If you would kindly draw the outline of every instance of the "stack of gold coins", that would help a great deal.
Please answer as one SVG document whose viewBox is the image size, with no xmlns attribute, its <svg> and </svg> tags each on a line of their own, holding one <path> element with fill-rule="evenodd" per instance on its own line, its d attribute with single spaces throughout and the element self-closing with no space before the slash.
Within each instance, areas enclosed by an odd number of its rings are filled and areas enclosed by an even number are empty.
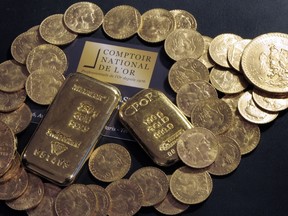
<svg viewBox="0 0 288 216">
<path fill-rule="evenodd" d="M 0 200 L 4 200 L 7 205 L 14 210 L 27 211 L 27 215 L 40 215 L 44 212 L 51 215 L 135 215 L 143 207 L 153 206 L 159 212 L 168 215 L 175 215 L 184 212 L 190 205 L 199 204 L 210 197 L 213 187 L 213 176 L 224 176 L 236 170 L 241 160 L 241 156 L 249 153 L 255 149 L 260 141 L 260 130 L 258 124 L 264 124 L 273 121 L 281 110 L 288 108 L 287 66 L 286 62 L 288 37 L 285 33 L 268 33 L 252 39 L 244 39 L 240 36 L 230 33 L 221 34 L 213 38 L 203 35 L 197 31 L 197 22 L 194 16 L 185 10 L 168 10 L 160 8 L 152 9 L 141 15 L 137 9 L 127 5 L 121 5 L 112 9 L 105 15 L 96 4 L 88 2 L 80 2 L 72 5 L 62 14 L 54 14 L 43 20 L 40 25 L 32 28 L 16 37 L 11 46 L 12 60 L 8 60 L 0 64 L 0 195 Z M 175 92 L 177 109 L 173 107 L 175 112 L 190 122 L 185 129 L 181 130 L 175 143 L 180 164 L 170 176 L 157 166 L 145 166 L 130 174 L 132 157 L 126 148 L 116 143 L 106 143 L 96 148 L 89 159 L 88 168 L 95 180 L 107 183 L 106 189 L 96 184 L 85 185 L 78 183 L 62 188 L 50 183 L 44 183 L 40 177 L 26 171 L 22 164 L 17 148 L 17 134 L 25 130 L 31 121 L 32 115 L 30 108 L 25 102 L 28 96 L 34 103 L 48 106 L 53 100 L 65 79 L 64 74 L 68 67 L 69 61 L 60 47 L 74 41 L 79 34 L 89 34 L 99 29 L 103 22 L 103 31 L 112 39 L 121 40 L 129 38 L 136 34 L 144 41 L 150 43 L 162 43 L 168 57 L 175 61 L 167 75 L 171 89 Z M 158 113 L 165 121 L 167 116 Z"/>
</svg>

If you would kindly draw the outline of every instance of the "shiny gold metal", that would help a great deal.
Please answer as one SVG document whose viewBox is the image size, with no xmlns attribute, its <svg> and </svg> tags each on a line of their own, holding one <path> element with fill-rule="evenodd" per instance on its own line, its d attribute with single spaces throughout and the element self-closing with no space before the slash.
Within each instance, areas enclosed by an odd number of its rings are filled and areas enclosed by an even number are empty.
<svg viewBox="0 0 288 216">
<path fill-rule="evenodd" d="M 140 209 L 144 198 L 143 191 L 139 185 L 135 182 L 131 180 L 127 179 L 121 179 L 111 183 L 106 187 L 106 191 L 108 192 L 110 199 L 110 206 L 108 210 L 108 215 L 113 216 L 125 215 L 130 216 L 135 215 Z"/>
<path fill-rule="evenodd" d="M 168 81 L 173 91 L 178 92 L 182 85 L 195 81 L 202 80 L 209 82 L 209 71 L 208 69 L 203 63 L 196 59 L 192 58 L 184 58 L 174 63 L 170 69 L 168 75 Z"/>
<path fill-rule="evenodd" d="M 77 38 L 77 34 L 69 30 L 65 25 L 63 19 L 63 14 L 55 14 L 49 16 L 41 22 L 39 29 L 40 34 L 43 39 L 47 42 L 56 45 L 65 45 L 70 43 L 76 39 Z"/>
<path fill-rule="evenodd" d="M 180 135 L 187 129 L 193 128 L 191 124 L 184 115 L 170 100 L 164 93 L 153 89 L 144 89 L 136 94 L 120 107 L 119 113 L 121 121 L 134 136 L 139 143 L 156 164 L 163 166 L 167 166 L 172 164 L 179 160 L 176 150 L 176 142 Z"/>
<path fill-rule="evenodd" d="M 245 39 L 238 41 L 233 44 L 228 49 L 228 61 L 231 66 L 237 71 L 242 73 L 241 64 L 241 59 L 243 52 L 245 48 L 251 41 L 250 39 Z"/>
<path fill-rule="evenodd" d="M 175 20 L 176 24 L 175 28 L 178 29 L 182 28 L 183 29 L 192 29 L 196 30 L 197 28 L 197 21 L 193 15 L 187 11 L 185 10 L 177 9 L 173 9 L 175 10 L 170 10 L 170 14 L 171 12 Z"/>
<path fill-rule="evenodd" d="M 183 166 L 174 171 L 171 177 L 170 184 L 170 190 L 174 197 L 179 201 L 186 204 L 195 204 L 200 203 L 206 200 L 210 195 L 212 191 L 213 185 L 212 178 L 208 172 L 201 169 L 193 169 L 187 166 Z"/>
<path fill-rule="evenodd" d="M 248 83 L 243 74 L 239 73 L 234 69 L 230 68 L 226 68 L 218 66 L 214 66 L 216 67 L 213 67 L 210 73 L 210 81 L 213 86 L 219 91 L 228 94 L 233 94 L 238 93 L 244 90 L 248 87 Z"/>
<path fill-rule="evenodd" d="M 102 10 L 99 6 L 94 3 L 90 2 L 78 2 L 71 5 L 71 6 L 67 8 L 64 14 L 64 19 L 63 19 L 66 26 L 72 31 L 81 34 L 87 34 L 97 30 L 100 26 L 102 24 L 104 15 Z"/>
<path fill-rule="evenodd" d="M 172 59 L 176 61 L 177 61 L 184 58 L 193 58 L 197 59 L 203 54 L 204 50 L 204 40 L 201 34 L 195 30 L 191 29 L 177 29 L 173 31 L 167 36 L 167 37 L 164 43 L 164 48 L 167 55 Z"/>
<path fill-rule="evenodd" d="M 244 73 L 246 77 L 252 84 L 261 89 L 269 92 L 280 93 L 284 93 L 288 92 L 287 69 L 287 58 L 288 52 L 287 48 L 288 42 L 288 35 L 284 33 L 268 33 L 259 36 L 255 38 L 245 47 L 241 60 L 241 65 Z"/>
<path fill-rule="evenodd" d="M 112 38 L 117 39 L 126 39 L 132 36 L 137 33 L 141 23 L 141 15 L 139 11 L 135 8 L 131 6 L 127 5 L 121 5 L 116 7 L 115 7 L 108 11 L 105 16 L 104 18 L 103 25 L 103 29 L 106 34 Z"/>
<path fill-rule="evenodd" d="M 75 178 L 87 159 L 91 152 L 94 148 L 102 130 L 106 124 L 112 113 L 119 101 L 120 93 L 117 88 L 109 84 L 104 83 L 79 73 L 73 73 L 67 80 L 58 94 L 39 127 L 34 134 L 22 155 L 23 162 L 28 169 L 60 185 L 67 185 L 73 182 Z"/>
<path fill-rule="evenodd" d="M 140 168 L 133 173 L 132 174 L 129 179 L 137 183 L 143 191 L 144 197 L 142 204 L 142 206 L 153 206 L 158 203 L 165 199 L 169 189 L 169 184 L 168 179 L 165 173 L 160 169 L 156 167 L 148 166 Z"/>
<path fill-rule="evenodd" d="M 44 183 L 44 196 L 41 201 L 37 207 L 30 209 L 26 211 L 28 215 L 29 216 L 37 216 L 41 215 L 44 216 L 48 216 L 48 215 L 52 216 L 56 215 L 55 207 L 54 206 L 56 197 L 61 190 L 61 188 L 53 184 L 49 183 Z"/>
<path fill-rule="evenodd" d="M 210 56 L 209 51 L 210 44 L 213 39 L 213 38 L 203 35 L 202 36 L 204 40 L 204 50 L 202 54 L 198 59 L 200 61 L 208 68 L 210 69 L 211 68 L 215 65 L 215 63 Z"/>
<path fill-rule="evenodd" d="M 244 117 L 247 121 L 257 124 L 265 124 L 275 120 L 279 113 L 280 112 L 273 112 L 265 110 L 257 105 L 254 101 L 252 96 L 252 92 L 250 91 L 245 91 L 247 92 L 243 93 L 239 99 L 238 104 L 238 108 L 239 112 L 243 118 Z"/>
<path fill-rule="evenodd" d="M 219 135 L 215 137 L 218 139 L 218 153 L 216 158 L 214 162 L 209 166 L 207 171 L 211 174 L 218 176 L 221 176 L 226 175 L 232 172 L 237 168 L 240 163 L 241 158 L 241 154 L 240 149 L 236 141 L 229 137 L 224 135 Z"/>
<path fill-rule="evenodd" d="M 235 140 L 239 146 L 240 147 L 241 155 L 243 155 L 249 153 L 255 149 L 258 145 L 260 141 L 260 138 L 261 134 L 260 129 L 258 125 L 250 122 L 243 118 L 237 110 L 234 115 L 233 120 L 233 122 L 230 128 L 223 135 L 227 136 Z"/>
<path fill-rule="evenodd" d="M 170 33 L 174 30 L 175 26 L 175 21 L 174 17 L 168 10 L 160 8 L 156 8 L 146 11 L 141 17 L 141 25 L 138 31 L 138 34 L 140 38 L 147 42 L 160 42 L 164 40 L 165 40 L 169 33 Z"/>
<path fill-rule="evenodd" d="M 20 91 L 9 93 L 0 91 L 0 111 L 3 112 L 9 112 L 13 111 L 17 109 L 23 105 L 27 97 L 26 92 L 24 89 L 18 90 Z"/>
<path fill-rule="evenodd" d="M 30 51 L 37 46 L 42 44 L 46 43 L 42 38 L 39 33 L 38 28 L 36 31 L 35 29 L 23 33 L 16 37 L 14 40 L 11 45 L 11 53 L 14 59 L 18 62 L 22 64 L 24 64 L 26 63 L 26 59 Z"/>
<path fill-rule="evenodd" d="M 32 73 L 40 69 L 49 69 L 54 70 L 62 74 L 67 70 L 68 64 L 66 55 L 63 50 L 56 46 L 51 44 L 43 44 L 41 45 L 36 47 L 32 50 L 30 52 L 27 57 L 26 62 L 26 66 L 29 73 Z"/>
<path fill-rule="evenodd" d="M 12 130 L 15 134 L 17 134 L 21 132 L 28 127 L 32 119 L 32 113 L 30 107 L 26 104 L 24 102 L 24 104 L 14 111 L 5 113 L 0 113 L 0 120 L 7 124 Z"/>
<path fill-rule="evenodd" d="M 6 92 L 13 92 L 18 91 L 24 88 L 26 80 L 28 75 L 27 70 L 25 66 L 20 64 L 13 60 L 8 60 L 0 64 L 0 90 Z"/>
<path fill-rule="evenodd" d="M 221 134 L 228 130 L 232 123 L 232 119 L 233 115 L 232 111 L 229 106 L 226 102 L 217 98 L 208 98 L 210 99 L 203 100 L 196 104 L 193 108 L 191 112 L 191 123 L 196 127 L 202 127 L 206 128 L 210 130 L 214 133 L 217 134 Z"/>
<path fill-rule="evenodd" d="M 4 175 L 10 167 L 11 165 L 11 163 L 14 158 L 15 150 L 16 152 L 15 138 L 14 134 L 8 125 L 7 125 L 1 121 L 0 122 L 0 153 L 1 157 L 0 162 L 0 177 Z"/>
<path fill-rule="evenodd" d="M 82 215 L 90 216 L 94 215 L 96 208 L 96 198 L 94 194 L 91 189 L 87 186 L 83 184 L 73 184 L 69 186 L 60 191 L 56 198 L 55 203 L 55 208 L 57 215 L 73 215 L 77 216 Z"/>
<path fill-rule="evenodd" d="M 210 98 L 218 98 L 218 95 L 216 90 L 209 82 L 198 80 L 200 81 L 196 81 L 189 83 L 188 83 L 180 87 L 180 88 L 176 95 L 176 103 L 179 109 L 188 117 L 190 117 L 193 107 L 200 101 Z"/>
<path fill-rule="evenodd" d="M 234 34 L 228 33 L 224 33 L 215 37 L 211 42 L 209 49 L 209 53 L 212 59 L 219 65 L 223 67 L 229 68 L 230 66 L 228 60 L 228 51 L 229 47 L 233 45 L 236 42 L 243 39 L 239 36 Z"/>
<path fill-rule="evenodd" d="M 0 184 L 0 200 L 12 200 L 17 198 L 22 195 L 25 191 L 28 185 L 28 175 L 24 167 L 21 167 L 19 171 L 19 174 L 14 176 L 10 179 L 4 183 Z"/>
<path fill-rule="evenodd" d="M 63 83 L 65 79 L 65 77 L 60 73 L 58 71 L 47 68 L 42 68 L 35 71 L 29 75 L 26 81 L 25 86 L 25 87 L 27 94 L 31 100 L 38 104 L 45 105 L 50 105 L 58 92 Z"/>
<path fill-rule="evenodd" d="M 6 201 L 6 205 L 15 210 L 27 210 L 36 207 L 41 201 L 44 195 L 44 185 L 41 179 L 37 176 L 33 174 L 29 173 L 28 174 L 28 185 L 26 189 L 23 194 L 15 199 Z"/>
<path fill-rule="evenodd" d="M 95 178 L 101 181 L 106 182 L 111 182 L 123 178 L 128 172 L 131 166 L 131 158 L 130 154 L 127 149 L 123 146 L 119 144 L 113 143 L 106 143 L 96 148 L 92 153 L 89 159 L 88 166 L 91 173 Z"/>
<path fill-rule="evenodd" d="M 87 186 L 94 194 L 96 198 L 96 210 L 95 215 L 104 216 L 108 215 L 108 211 L 110 204 L 110 200 L 109 195 L 105 188 L 96 184 L 88 184 Z"/>
<path fill-rule="evenodd" d="M 208 166 L 212 164 L 217 156 L 218 150 L 218 141 L 216 138 L 214 133 L 209 130 L 205 128 L 200 127 L 197 127 L 187 130 L 181 135 L 177 141 L 177 150 L 179 157 L 183 163 L 190 167 L 197 168 L 203 168 Z"/>
</svg>

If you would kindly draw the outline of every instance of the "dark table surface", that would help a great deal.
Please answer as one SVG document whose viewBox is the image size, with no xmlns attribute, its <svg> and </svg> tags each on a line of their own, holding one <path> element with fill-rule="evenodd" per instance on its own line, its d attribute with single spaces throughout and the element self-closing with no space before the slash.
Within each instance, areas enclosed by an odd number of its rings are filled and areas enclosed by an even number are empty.
<svg viewBox="0 0 288 216">
<path fill-rule="evenodd" d="M 183 215 L 204 216 L 212 215 L 217 216 L 229 215 L 238 216 L 286 216 L 288 212 L 288 129 L 288 112 L 283 110 L 274 122 L 260 126 L 261 132 L 261 140 L 258 147 L 251 153 L 243 157 L 238 169 L 230 175 L 219 178 L 213 177 L 213 190 L 211 196 L 204 203 L 190 207 Z M 232 33 L 251 39 L 261 34 L 272 32 L 288 33 L 288 0 L 233 0 L 143 0 L 99 0 L 95 2 L 105 13 L 115 6 L 123 4 L 134 6 L 142 13 L 152 8 L 183 9 L 192 13 L 197 20 L 199 33 L 212 37 L 224 33 Z M 58 13 L 64 13 L 69 6 L 78 1 L 72 0 L 0 0 L 0 62 L 11 59 L 10 46 L 14 38 L 31 27 L 40 24 L 43 19 L 50 15 Z M 150 159 L 133 143 L 120 141 L 131 151 L 133 164 L 130 173 L 140 166 L 154 165 Z M 20 152 L 24 147 L 36 126 L 32 125 L 18 136 Z M 93 179 L 88 172 L 87 163 L 78 177 L 77 182 L 86 184 L 91 183 L 101 184 Z M 6 206 L 4 201 L 0 201 L 0 215 L 26 215 L 26 212 L 14 211 Z M 160 215 L 151 207 L 144 207 L 136 215 Z M 99 30 L 90 37 L 109 39 L 103 36 L 103 32 Z M 126 43 L 136 43 L 147 47 L 135 36 Z M 107 142 L 111 140 L 102 138 L 101 142 Z"/>
</svg>

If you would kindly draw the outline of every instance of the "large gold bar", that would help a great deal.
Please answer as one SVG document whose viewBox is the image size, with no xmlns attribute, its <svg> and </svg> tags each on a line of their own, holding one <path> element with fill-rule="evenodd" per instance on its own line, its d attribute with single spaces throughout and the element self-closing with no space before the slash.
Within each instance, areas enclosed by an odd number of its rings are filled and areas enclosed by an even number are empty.
<svg viewBox="0 0 288 216">
<path fill-rule="evenodd" d="M 72 183 L 87 159 L 94 148 L 102 131 L 117 105 L 120 99 L 120 93 L 117 88 L 109 84 L 102 82 L 79 73 L 74 73 L 67 78 L 53 102 L 50 106 L 43 120 L 36 130 L 22 154 L 22 159 L 24 164 L 28 169 L 37 174 L 44 177 L 53 182 L 60 185 L 67 185 Z"/>
<path fill-rule="evenodd" d="M 184 115 L 172 102 L 172 101 L 161 92 L 153 89 L 145 89 L 136 94 L 120 107 L 119 113 L 120 119 L 123 124 L 134 136 L 138 142 L 153 160 L 157 164 L 161 166 L 168 166 L 179 160 L 176 150 L 176 142 L 178 138 L 185 130 L 193 127 L 192 125 Z"/>
</svg>

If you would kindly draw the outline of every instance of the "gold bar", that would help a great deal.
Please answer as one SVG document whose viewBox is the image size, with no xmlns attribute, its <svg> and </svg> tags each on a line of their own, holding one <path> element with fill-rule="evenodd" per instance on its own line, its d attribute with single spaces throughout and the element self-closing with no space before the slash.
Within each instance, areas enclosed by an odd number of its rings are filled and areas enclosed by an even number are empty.
<svg viewBox="0 0 288 216">
<path fill-rule="evenodd" d="M 142 147 L 155 163 L 161 166 L 168 166 L 179 160 L 176 150 L 176 142 L 178 138 L 185 130 L 193 127 L 192 125 L 180 110 L 160 91 L 152 89 L 145 89 L 136 94 L 120 107 L 119 113 L 120 119 L 123 124 L 131 133 Z"/>
<path fill-rule="evenodd" d="M 79 73 L 74 73 L 67 78 L 53 102 L 50 106 L 43 120 L 36 130 L 22 154 L 23 164 L 31 171 L 59 185 L 67 185 L 73 182 L 79 172 L 95 146 L 102 131 L 117 105 L 120 99 L 120 91 L 115 87 Z"/>
</svg>

